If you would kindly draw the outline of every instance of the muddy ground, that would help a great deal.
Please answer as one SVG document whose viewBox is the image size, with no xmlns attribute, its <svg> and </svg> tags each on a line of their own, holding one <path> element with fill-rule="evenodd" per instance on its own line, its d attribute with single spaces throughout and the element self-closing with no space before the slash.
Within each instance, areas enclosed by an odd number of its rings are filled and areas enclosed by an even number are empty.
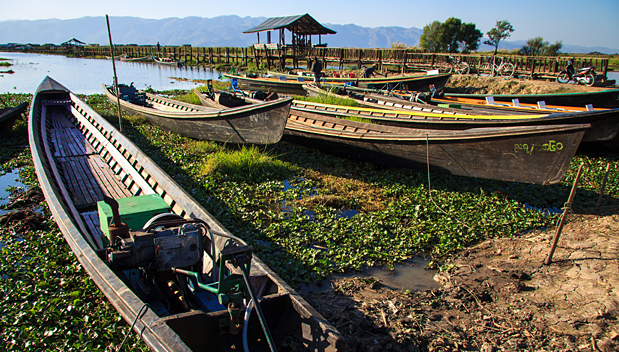
<svg viewBox="0 0 619 352">
<path fill-rule="evenodd" d="M 445 92 L 471 93 L 484 94 L 537 94 L 552 93 L 581 92 L 605 90 L 610 88 L 596 86 L 592 87 L 588 87 L 584 85 L 568 84 L 563 84 L 551 81 L 522 79 L 499 77 L 491 77 L 471 75 L 452 75 L 446 86 Z M 603 84 L 599 82 L 595 84 Z"/>
<path fill-rule="evenodd" d="M 555 231 L 538 232 L 511 238 L 488 240 L 464 251 L 446 261 L 446 267 L 451 269 L 434 276 L 442 285 L 437 289 L 415 293 L 394 291 L 373 280 L 357 278 L 342 279 L 334 282 L 334 292 L 310 293 L 306 297 L 311 304 L 339 329 L 353 351 L 619 351 L 619 214 L 618 207 L 604 209 L 597 209 L 592 214 L 573 214 L 564 227 L 551 265 L 543 265 L 550 250 Z"/>
</svg>

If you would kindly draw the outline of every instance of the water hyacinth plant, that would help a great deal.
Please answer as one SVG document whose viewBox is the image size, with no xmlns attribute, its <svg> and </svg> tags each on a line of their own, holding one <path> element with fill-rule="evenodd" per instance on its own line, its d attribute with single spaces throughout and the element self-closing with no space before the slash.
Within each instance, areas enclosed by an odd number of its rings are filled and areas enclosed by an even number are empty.
<svg viewBox="0 0 619 352">
<path fill-rule="evenodd" d="M 165 131 L 136 116 L 123 115 L 123 132 L 232 232 L 252 245 L 259 257 L 293 287 L 318 281 L 334 273 L 360 270 L 365 266 L 380 265 L 388 267 L 419 254 L 431 255 L 438 266 L 446 256 L 485 239 L 519 235 L 527 231 L 554 226 L 559 214 L 544 209 L 561 209 L 568 196 L 578 167 L 584 163 L 584 171 L 574 205 L 575 209 L 596 206 L 607 165 L 610 169 L 602 205 L 616 202 L 619 197 L 619 154 L 616 147 L 583 149 L 571 163 L 570 169 L 559 185 L 542 186 L 451 176 L 407 169 L 386 167 L 334 157 L 314 150 L 282 142 L 267 147 L 241 146 L 194 140 Z M 21 234 L 0 231 L 3 252 L 1 285 L 5 300 L 1 303 L 3 328 L 0 335 L 5 346 L 18 350 L 41 350 L 52 344 L 64 350 L 95 350 L 116 349 L 130 328 L 118 316 L 77 264 L 53 221 L 46 221 L 44 230 Z M 36 178 L 30 164 L 25 125 L 24 120 L 15 126 L 11 139 L 2 141 L 18 148 L 0 148 L 3 165 L 6 169 L 24 166 L 23 176 L 31 187 L 36 187 Z M 102 94 L 81 97 L 114 125 L 118 124 L 115 108 Z M 131 336 L 122 349 L 143 351 L 146 346 Z"/>
</svg>

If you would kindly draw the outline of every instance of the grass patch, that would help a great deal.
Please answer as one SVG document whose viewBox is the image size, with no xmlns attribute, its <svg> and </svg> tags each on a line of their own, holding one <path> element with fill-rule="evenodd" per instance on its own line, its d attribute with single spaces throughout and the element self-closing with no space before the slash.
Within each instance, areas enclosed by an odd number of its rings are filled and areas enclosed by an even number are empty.
<svg viewBox="0 0 619 352">
<path fill-rule="evenodd" d="M 180 101 L 191 104 L 196 105 L 201 105 L 201 102 L 198 96 L 192 92 L 188 92 L 180 95 L 177 95 L 173 96 L 174 99 Z"/>
<path fill-rule="evenodd" d="M 0 62 L 0 67 L 8 67 L 13 65 L 12 63 L 8 62 Z"/>
<path fill-rule="evenodd" d="M 272 179 L 283 179 L 291 174 L 291 169 L 289 165 L 273 157 L 267 152 L 262 152 L 255 146 L 247 146 L 243 145 L 239 150 L 222 150 L 209 155 L 208 159 L 203 166 L 201 171 L 202 175 L 221 177 L 237 182 L 257 183 Z"/>
<path fill-rule="evenodd" d="M 339 97 L 320 93 L 318 97 L 311 97 L 295 96 L 295 99 L 298 100 L 319 103 L 323 104 L 336 105 L 356 107 L 362 107 L 358 102 L 351 98 L 343 97 Z"/>
</svg>

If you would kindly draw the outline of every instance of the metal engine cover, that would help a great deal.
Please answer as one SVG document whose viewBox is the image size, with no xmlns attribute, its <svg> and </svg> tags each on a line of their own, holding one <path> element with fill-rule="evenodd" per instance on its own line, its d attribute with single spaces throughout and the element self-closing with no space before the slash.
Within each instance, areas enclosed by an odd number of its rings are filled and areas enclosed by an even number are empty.
<svg viewBox="0 0 619 352">
<path fill-rule="evenodd" d="M 186 268 L 201 263 L 203 254 L 202 243 L 202 236 L 207 234 L 207 230 L 204 226 L 191 223 L 186 223 L 181 225 L 169 227 L 158 227 L 147 232 L 143 231 L 131 231 L 129 238 L 121 239 L 121 246 L 108 254 L 108 262 L 115 268 L 129 269 L 141 267 L 155 267 L 157 271 L 169 271 L 172 267 L 179 268 Z"/>
<path fill-rule="evenodd" d="M 185 224 L 178 227 L 157 231 L 153 241 L 155 253 L 155 260 L 158 271 L 166 271 L 174 267 L 180 268 L 192 266 L 200 262 L 202 258 L 202 247 L 201 243 L 202 228 L 198 227 L 193 224 Z"/>
</svg>

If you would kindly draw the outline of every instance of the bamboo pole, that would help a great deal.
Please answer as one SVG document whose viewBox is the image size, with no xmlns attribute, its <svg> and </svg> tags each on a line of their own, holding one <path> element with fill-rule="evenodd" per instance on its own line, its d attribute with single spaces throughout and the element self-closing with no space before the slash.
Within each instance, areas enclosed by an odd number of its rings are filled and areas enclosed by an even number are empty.
<svg viewBox="0 0 619 352">
<path fill-rule="evenodd" d="M 106 13 L 106 19 L 109 39 L 111 56 L 112 63 L 114 76 L 114 80 L 115 92 L 117 100 L 118 117 L 119 123 L 119 132 L 123 133 L 122 132 L 121 113 L 121 109 L 119 100 L 119 94 L 118 83 L 115 65 L 114 52 L 114 48 L 113 44 L 112 39 L 108 15 Z"/>
<path fill-rule="evenodd" d="M 603 197 L 605 189 L 606 184 L 607 182 L 608 176 L 610 169 L 610 163 L 608 163 L 603 181 L 601 191 L 600 189 L 600 194 L 597 203 L 596 207 L 600 207 Z"/>
<path fill-rule="evenodd" d="M 552 258 L 554 254 L 556 247 L 560 237 L 563 226 L 567 216 L 567 213 L 571 210 L 571 206 L 576 193 L 577 185 L 579 181 L 584 163 L 582 163 L 579 168 L 576 178 L 574 181 L 572 189 L 570 193 L 568 201 L 566 204 L 558 226 L 555 235 L 551 249 L 549 254 L 544 264 L 549 266 L 552 262 Z"/>
</svg>

